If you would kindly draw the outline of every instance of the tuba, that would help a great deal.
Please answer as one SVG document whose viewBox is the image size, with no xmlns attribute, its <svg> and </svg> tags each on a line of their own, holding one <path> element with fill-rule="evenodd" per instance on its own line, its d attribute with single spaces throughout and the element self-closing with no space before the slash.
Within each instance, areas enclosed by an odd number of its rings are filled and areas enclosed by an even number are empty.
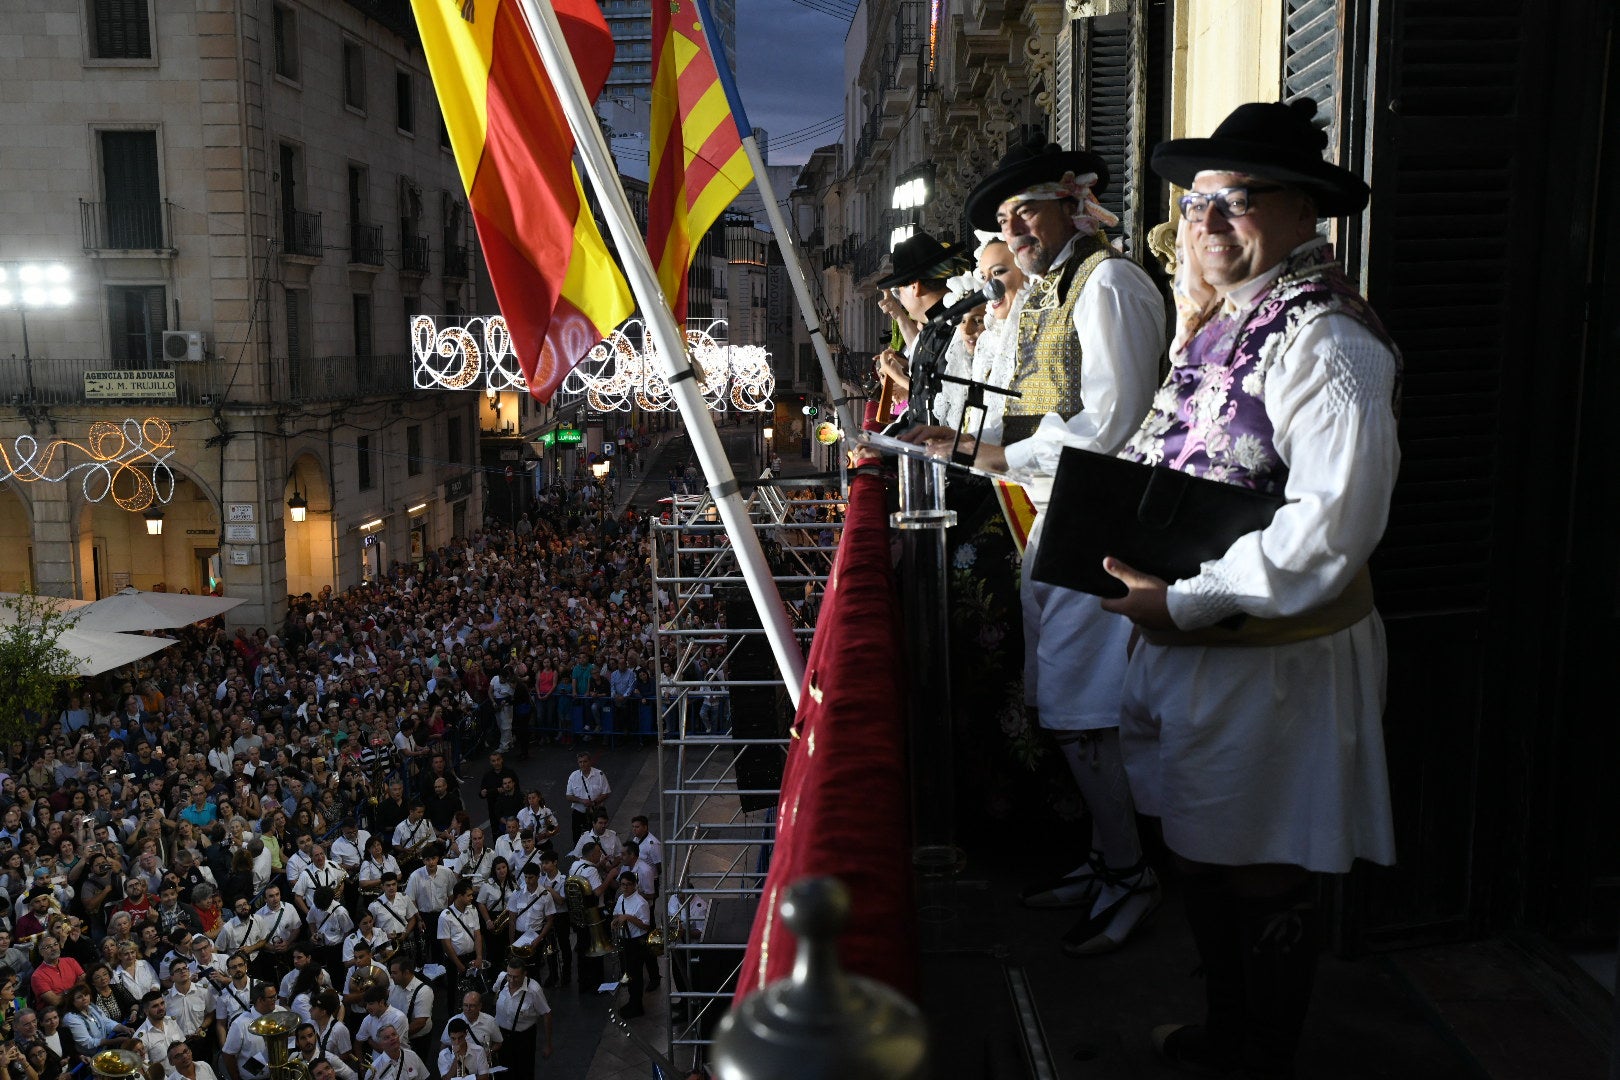
<svg viewBox="0 0 1620 1080">
<path fill-rule="evenodd" d="M 606 922 L 588 880 L 579 876 L 569 876 L 565 882 L 565 895 L 571 922 L 575 930 L 584 930 L 590 943 L 584 955 L 588 958 L 598 958 L 611 955 L 616 951 L 608 936 Z"/>
<path fill-rule="evenodd" d="M 90 1060 L 90 1066 L 93 1073 L 104 1080 L 127 1080 L 140 1074 L 142 1067 L 140 1058 L 131 1051 L 119 1049 L 108 1049 L 95 1054 Z"/>
<path fill-rule="evenodd" d="M 269 1080 L 310 1080 L 309 1064 L 301 1057 L 292 1053 L 288 1038 L 296 1029 L 299 1023 L 299 1017 L 290 1011 L 282 1010 L 262 1015 L 249 1024 L 247 1031 L 264 1039 L 269 1067 Z"/>
</svg>

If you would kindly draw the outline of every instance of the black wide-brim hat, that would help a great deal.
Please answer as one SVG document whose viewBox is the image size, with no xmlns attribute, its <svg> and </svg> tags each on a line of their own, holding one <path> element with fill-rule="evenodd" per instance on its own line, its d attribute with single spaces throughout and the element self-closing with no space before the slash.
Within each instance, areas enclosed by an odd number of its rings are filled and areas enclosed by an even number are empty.
<svg viewBox="0 0 1620 1080">
<path fill-rule="evenodd" d="M 1313 123 L 1318 104 L 1310 98 L 1297 98 L 1287 103 L 1247 103 L 1236 108 L 1217 128 L 1210 138 L 1173 139 L 1155 146 L 1150 165 L 1159 176 L 1187 189 L 1200 171 L 1240 172 L 1297 187 L 1313 196 L 1320 216 L 1333 217 L 1361 212 L 1370 198 L 1370 187 L 1357 175 L 1323 158 L 1328 134 Z"/>
<path fill-rule="evenodd" d="M 925 232 L 918 232 L 896 246 L 892 254 L 892 272 L 877 282 L 875 287 L 887 289 L 926 279 L 950 277 L 971 265 L 971 252 L 965 245 L 940 241 Z"/>
<path fill-rule="evenodd" d="M 1000 227 L 996 219 L 999 206 L 1009 198 L 1035 185 L 1060 181 L 1067 172 L 1079 176 L 1094 172 L 1098 179 L 1092 186 L 1093 194 L 1100 194 L 1109 182 L 1109 170 L 1103 158 L 1087 149 L 1065 150 L 1056 143 L 1033 142 L 1015 148 L 1002 157 L 993 171 L 978 184 L 965 200 L 965 214 L 975 229 L 999 232 Z"/>
</svg>

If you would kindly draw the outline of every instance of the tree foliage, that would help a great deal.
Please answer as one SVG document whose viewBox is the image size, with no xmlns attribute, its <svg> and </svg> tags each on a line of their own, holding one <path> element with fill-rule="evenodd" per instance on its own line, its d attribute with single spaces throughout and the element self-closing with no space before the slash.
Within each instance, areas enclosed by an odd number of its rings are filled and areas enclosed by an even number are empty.
<svg viewBox="0 0 1620 1080">
<path fill-rule="evenodd" d="M 45 718 L 55 715 L 63 695 L 79 679 L 76 657 L 57 642 L 62 632 L 72 626 L 73 618 L 47 598 L 26 592 L 0 600 L 0 739 L 29 738 Z"/>
</svg>

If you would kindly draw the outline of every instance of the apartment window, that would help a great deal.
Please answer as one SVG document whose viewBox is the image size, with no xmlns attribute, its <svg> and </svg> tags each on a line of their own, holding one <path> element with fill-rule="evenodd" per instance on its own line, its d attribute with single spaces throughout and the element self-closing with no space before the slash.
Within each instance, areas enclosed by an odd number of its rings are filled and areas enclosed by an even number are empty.
<svg viewBox="0 0 1620 1080">
<path fill-rule="evenodd" d="M 311 313 L 308 290 L 288 288 L 285 292 L 286 314 L 286 356 L 292 360 L 304 360 L 310 355 L 311 331 Z"/>
<path fill-rule="evenodd" d="M 407 425 L 406 431 L 407 451 L 407 475 L 416 476 L 422 472 L 422 430 L 420 424 Z"/>
<path fill-rule="evenodd" d="M 91 0 L 91 35 L 95 59 L 151 59 L 152 51 L 149 0 Z"/>
<path fill-rule="evenodd" d="M 396 75 L 396 96 L 397 128 L 402 131 L 414 133 L 414 99 L 412 74 L 400 70 Z"/>
<path fill-rule="evenodd" d="M 273 7 L 273 36 L 275 69 L 276 74 L 297 82 L 299 76 L 299 60 L 297 26 L 297 12 L 286 5 L 277 2 Z"/>
<path fill-rule="evenodd" d="M 361 45 L 357 42 L 344 40 L 343 45 L 343 63 L 344 101 L 347 106 L 360 110 L 365 109 L 364 60 Z"/>
<path fill-rule="evenodd" d="M 372 298 L 366 294 L 352 294 L 352 315 L 354 356 L 363 358 L 372 356 Z"/>
<path fill-rule="evenodd" d="M 452 150 L 452 144 L 446 121 L 441 110 L 439 113 L 439 144 L 442 150 Z"/>
<path fill-rule="evenodd" d="M 149 363 L 159 356 L 162 332 L 167 329 L 165 289 L 162 285 L 139 285 L 135 286 L 111 286 L 108 290 L 108 307 L 110 360 Z"/>
<path fill-rule="evenodd" d="M 463 422 L 461 416 L 449 416 L 446 421 L 446 459 L 449 464 L 458 465 L 463 464 Z"/>
<path fill-rule="evenodd" d="M 156 133 L 152 131 L 104 131 L 99 133 L 103 187 L 106 203 L 105 245 L 112 249 L 155 249 L 163 246 L 162 209 Z"/>
<path fill-rule="evenodd" d="M 371 446 L 371 435 L 360 435 L 357 440 L 357 475 L 359 490 L 371 490 L 374 486 L 373 452 Z"/>
</svg>

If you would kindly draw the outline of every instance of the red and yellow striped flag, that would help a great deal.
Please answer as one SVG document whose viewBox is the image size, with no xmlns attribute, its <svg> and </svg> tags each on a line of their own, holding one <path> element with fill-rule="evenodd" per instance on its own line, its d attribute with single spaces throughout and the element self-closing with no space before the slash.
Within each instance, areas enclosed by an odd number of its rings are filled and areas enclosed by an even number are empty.
<svg viewBox="0 0 1620 1080">
<path fill-rule="evenodd" d="M 422 41 L 496 295 L 531 394 L 547 402 L 571 367 L 633 311 L 631 295 L 587 208 L 581 182 L 572 164 L 574 141 L 554 89 L 547 76 L 517 0 L 412 0 Z M 613 61 L 614 41 L 594 0 L 551 0 L 588 94 L 593 100 L 605 82 Z"/>
<path fill-rule="evenodd" d="M 654 42 L 647 248 L 676 319 L 684 321 L 687 305 L 687 273 L 695 252 L 694 239 L 702 236 L 753 177 L 733 110 L 701 22 L 705 7 L 694 0 L 656 0 L 652 5 Z"/>
</svg>

